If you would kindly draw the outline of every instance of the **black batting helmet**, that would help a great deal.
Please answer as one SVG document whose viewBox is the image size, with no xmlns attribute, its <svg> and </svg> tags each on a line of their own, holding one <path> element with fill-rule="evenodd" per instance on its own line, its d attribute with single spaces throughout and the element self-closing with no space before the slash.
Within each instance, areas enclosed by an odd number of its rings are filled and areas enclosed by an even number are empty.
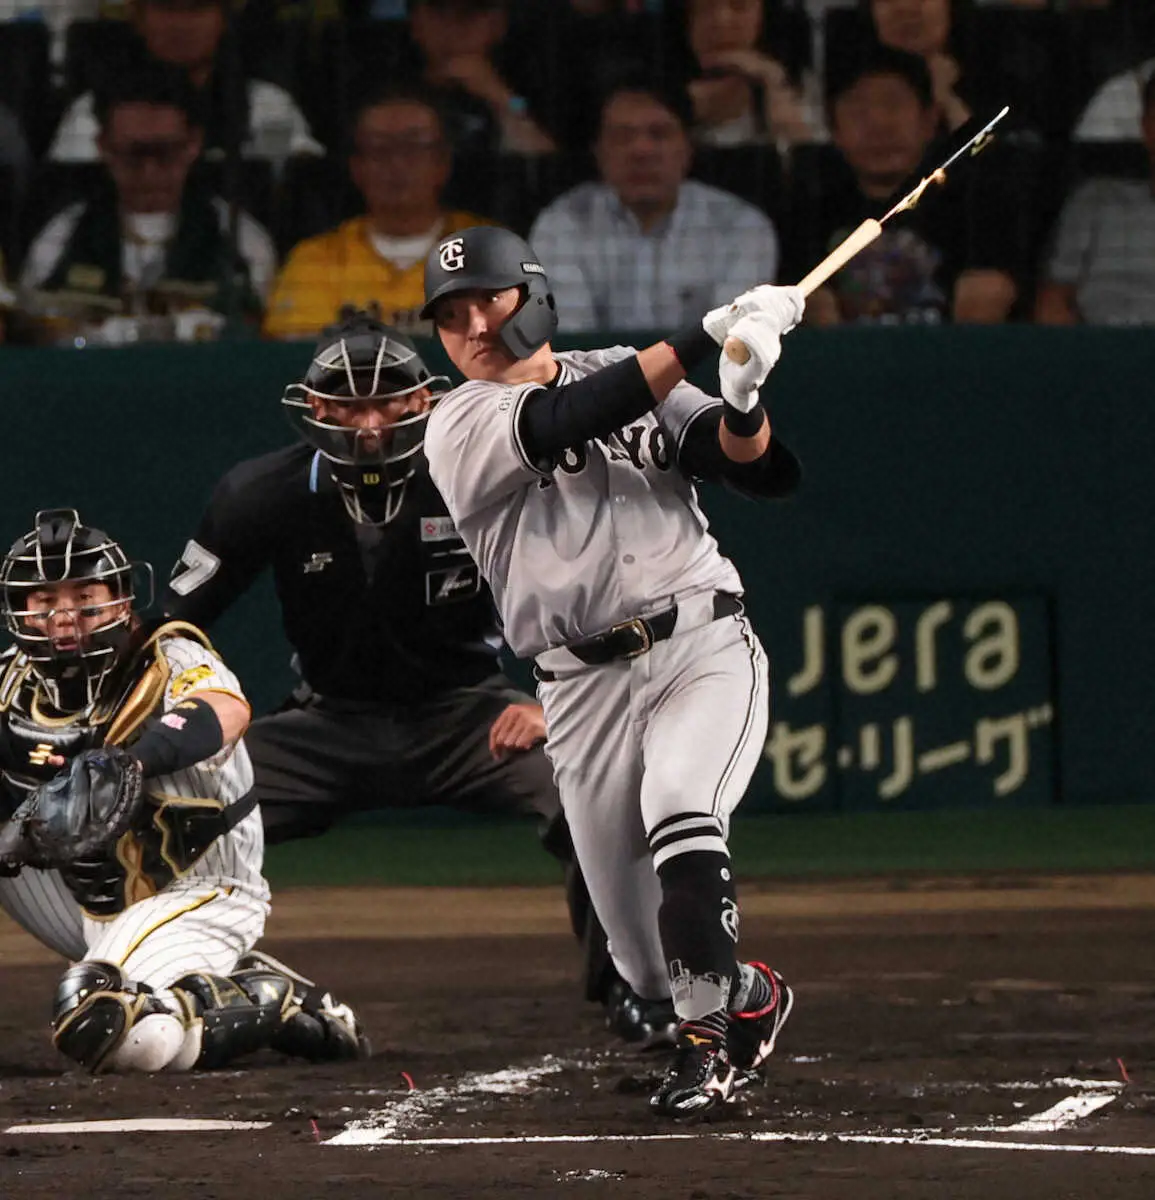
<svg viewBox="0 0 1155 1200">
<path fill-rule="evenodd" d="M 456 293 L 472 289 L 499 290 L 515 286 L 523 289 L 523 303 L 502 327 L 500 336 L 507 349 L 518 359 L 528 358 L 554 335 L 558 322 L 555 302 L 544 270 L 528 243 L 509 230 L 498 226 L 474 226 L 443 238 L 430 252 L 425 265 L 425 303 L 420 315 L 426 320 L 432 317 L 438 300 Z"/>
<path fill-rule="evenodd" d="M 151 568 L 146 564 L 132 564 L 119 544 L 103 531 L 83 524 L 76 509 L 63 508 L 38 511 L 31 531 L 16 540 L 0 565 L 0 604 L 5 625 L 47 691 L 50 700 L 60 711 L 75 711 L 96 701 L 102 683 L 115 665 L 134 623 L 132 608 L 136 598 L 135 581 L 138 567 L 151 579 Z M 87 618 L 107 616 L 108 620 L 62 647 L 47 630 L 44 619 L 52 610 L 32 603 L 33 594 L 66 583 L 107 585 L 111 598 L 83 605 L 78 611 Z"/>
<path fill-rule="evenodd" d="M 384 523 L 393 518 L 400 506 L 405 485 L 415 471 L 429 415 L 427 410 L 403 416 L 383 430 L 356 428 L 316 416 L 309 396 L 344 404 L 356 401 L 402 399 L 424 388 L 436 390 L 449 384 L 446 376 L 434 376 L 425 365 L 410 338 L 375 319 L 369 312 L 353 312 L 325 332 L 302 382 L 288 385 L 281 400 L 296 431 L 330 462 L 351 516 L 358 521 Z"/>
</svg>

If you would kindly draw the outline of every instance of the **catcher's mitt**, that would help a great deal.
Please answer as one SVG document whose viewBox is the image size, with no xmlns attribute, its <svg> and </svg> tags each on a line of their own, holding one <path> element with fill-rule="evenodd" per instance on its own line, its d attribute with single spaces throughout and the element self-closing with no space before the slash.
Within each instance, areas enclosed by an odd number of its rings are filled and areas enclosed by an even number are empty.
<svg viewBox="0 0 1155 1200">
<path fill-rule="evenodd" d="M 110 856 L 119 838 L 131 828 L 143 802 L 142 767 L 132 755 L 118 747 L 105 747 L 83 752 L 72 759 L 67 769 L 32 793 L 13 816 L 10 826 L 17 826 L 24 846 L 23 860 L 28 866 L 66 866 L 79 860 Z"/>
</svg>

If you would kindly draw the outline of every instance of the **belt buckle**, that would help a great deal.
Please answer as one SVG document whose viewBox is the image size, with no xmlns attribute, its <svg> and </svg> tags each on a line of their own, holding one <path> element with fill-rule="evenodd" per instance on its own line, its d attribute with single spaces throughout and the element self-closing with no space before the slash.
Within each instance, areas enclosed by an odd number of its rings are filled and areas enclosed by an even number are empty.
<svg viewBox="0 0 1155 1200">
<path fill-rule="evenodd" d="M 610 632 L 611 636 L 622 632 L 629 631 L 635 634 L 639 639 L 640 644 L 635 648 L 628 651 L 618 657 L 625 659 L 633 659 L 649 651 L 654 643 L 650 631 L 643 618 L 635 618 L 612 626 Z"/>
</svg>

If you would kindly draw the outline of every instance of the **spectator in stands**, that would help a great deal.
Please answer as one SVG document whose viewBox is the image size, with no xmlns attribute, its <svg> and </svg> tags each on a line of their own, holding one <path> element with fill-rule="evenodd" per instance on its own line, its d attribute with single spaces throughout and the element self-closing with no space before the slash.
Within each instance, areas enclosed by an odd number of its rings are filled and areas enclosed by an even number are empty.
<svg viewBox="0 0 1155 1200">
<path fill-rule="evenodd" d="M 15 295 L 8 285 L 7 281 L 4 257 L 0 252 L 0 344 L 6 340 L 7 318 L 9 312 L 15 304 Z"/>
<path fill-rule="evenodd" d="M 203 191 L 189 176 L 202 148 L 202 134 L 188 82 L 181 73 L 155 63 L 119 80 L 114 90 L 100 96 L 96 111 L 99 154 L 108 174 L 104 183 L 89 199 L 70 205 L 46 223 L 29 248 L 20 279 L 22 288 L 120 301 L 124 314 L 161 311 L 203 314 L 258 313 L 275 268 L 275 252 L 269 234 L 247 214 L 238 213 L 234 245 L 229 204 Z M 177 324 L 200 329 L 196 318 Z"/>
<path fill-rule="evenodd" d="M 204 116 L 206 154 L 211 157 L 223 153 L 236 141 L 245 157 L 281 160 L 293 154 L 320 154 L 323 148 L 313 139 L 304 116 L 286 90 L 265 81 L 236 77 L 221 65 L 221 46 L 228 27 L 227 0 L 133 0 L 133 17 L 140 40 L 134 56 L 139 60 L 150 57 L 183 70 L 196 93 Z M 98 126 L 92 92 L 77 98 L 64 114 L 48 153 L 54 161 L 92 161 L 98 157 Z"/>
<path fill-rule="evenodd" d="M 971 167 L 970 187 L 928 190 L 918 207 L 886 224 L 880 238 L 808 298 L 807 322 L 824 326 L 842 323 L 935 324 L 947 321 L 993 323 L 1006 320 L 1016 299 L 1014 228 L 1005 218 L 1014 201 L 1004 197 L 1007 209 L 997 207 L 999 197 L 974 187 L 977 172 Z M 866 218 L 882 216 L 917 175 L 934 141 L 939 115 L 925 58 L 881 46 L 836 84 L 829 101 L 831 137 L 848 171 L 844 187 L 836 180 L 818 192 L 818 203 L 802 215 L 792 243 L 787 278 L 800 278 Z"/>
<path fill-rule="evenodd" d="M 954 0 L 861 0 L 861 4 L 868 13 L 879 41 L 886 46 L 922 56 L 926 62 L 932 79 L 934 100 L 949 131 L 955 131 L 973 117 L 972 106 L 964 96 L 960 63 L 951 50 L 951 39 L 954 26 Z"/>
<path fill-rule="evenodd" d="M 423 58 L 423 83 L 444 92 L 443 106 L 451 123 L 454 143 L 463 151 L 488 150 L 534 155 L 554 152 L 555 142 L 532 115 L 530 101 L 514 86 L 498 64 L 497 55 L 509 28 L 509 0 L 411 0 L 410 33 Z"/>
<path fill-rule="evenodd" d="M 1106 81 L 1094 94 L 1076 123 L 1073 136 L 1078 142 L 1127 142 L 1136 140 L 1138 130 L 1143 123 L 1143 96 L 1146 85 L 1155 73 L 1155 58 L 1150 58 Z"/>
<path fill-rule="evenodd" d="M 696 67 L 696 77 L 688 84 L 695 115 L 694 140 L 718 146 L 768 142 L 780 144 L 826 140 L 819 104 L 811 102 L 819 90 L 811 72 L 808 76 L 810 101 L 789 75 L 786 67 L 764 46 L 764 0 L 685 0 L 685 36 Z"/>
<path fill-rule="evenodd" d="M 562 195 L 539 214 L 529 238 L 549 276 L 564 331 L 671 328 L 695 322 L 696 316 L 756 284 L 776 279 L 779 250 L 775 227 L 763 212 L 727 192 L 687 178 L 692 156 L 689 131 L 693 115 L 685 91 L 653 83 L 629 82 L 610 90 L 603 101 L 595 153 L 601 180 L 584 183 Z"/>
<path fill-rule="evenodd" d="M 4 105 L 0 103 L 0 167 L 8 167 L 12 169 L 12 181 L 17 193 L 22 190 L 29 164 L 29 151 L 20 125 L 15 115 Z"/>
<path fill-rule="evenodd" d="M 1140 132 L 1151 166 L 1150 179 L 1095 178 L 1084 181 L 1066 201 L 1058 221 L 1053 247 L 1036 295 L 1035 320 L 1043 324 L 1069 325 L 1077 323 L 1155 325 L 1155 75 L 1151 75 L 1142 91 Z"/>
<path fill-rule="evenodd" d="M 63 63 L 65 52 L 65 42 L 68 24 L 76 20 L 91 20 L 100 17 L 102 8 L 102 0 L 5 0 L 0 14 L 0 19 L 29 20 L 40 20 L 48 27 L 50 38 L 50 56 L 53 63 L 58 65 Z"/>
<path fill-rule="evenodd" d="M 452 167 L 452 150 L 435 93 L 412 89 L 373 92 L 360 105 L 354 121 L 354 148 L 349 161 L 351 179 L 364 199 L 367 214 L 350 219 L 333 230 L 299 243 L 289 256 L 273 288 L 264 329 L 272 337 L 316 337 L 348 304 L 360 310 L 374 305 L 386 323 L 413 331 L 423 302 L 423 263 L 430 248 L 446 234 L 487 220 L 469 212 L 444 210 L 440 199 Z"/>
</svg>

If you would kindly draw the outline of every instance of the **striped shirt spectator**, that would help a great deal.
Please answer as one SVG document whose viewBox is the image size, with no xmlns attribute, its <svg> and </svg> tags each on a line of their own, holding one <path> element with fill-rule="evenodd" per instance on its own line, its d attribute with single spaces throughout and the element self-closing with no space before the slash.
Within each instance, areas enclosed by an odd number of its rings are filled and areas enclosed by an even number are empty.
<svg viewBox="0 0 1155 1200">
<path fill-rule="evenodd" d="M 737 197 L 686 177 L 692 154 L 688 133 L 688 103 L 683 94 L 633 85 L 612 91 L 604 104 L 596 151 L 602 181 L 580 184 L 543 210 L 530 231 L 530 240 L 550 278 L 564 331 L 667 328 L 696 322 L 704 311 L 759 283 L 776 279 L 780 251 L 775 227 L 765 213 Z"/>
</svg>

